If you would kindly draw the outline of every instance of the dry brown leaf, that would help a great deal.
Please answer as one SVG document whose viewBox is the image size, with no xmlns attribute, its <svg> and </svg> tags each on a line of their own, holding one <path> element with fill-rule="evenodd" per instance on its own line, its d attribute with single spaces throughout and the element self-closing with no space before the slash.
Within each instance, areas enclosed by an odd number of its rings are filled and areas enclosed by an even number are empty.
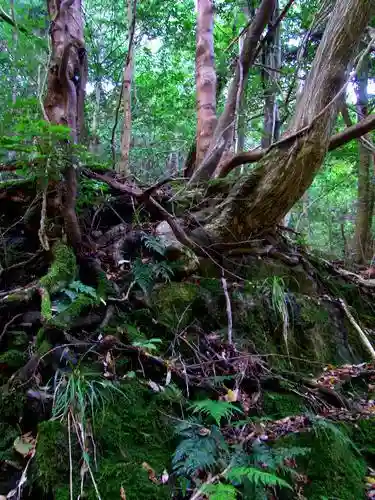
<svg viewBox="0 0 375 500">
<path fill-rule="evenodd" d="M 159 484 L 159 482 L 156 476 L 156 474 L 154 470 L 147 462 L 143 462 L 142 465 L 143 468 L 147 471 L 149 480 L 155 484 Z"/>
<path fill-rule="evenodd" d="M 124 489 L 121 485 L 120 492 L 120 496 L 121 500 L 126 500 L 126 494 Z"/>
</svg>

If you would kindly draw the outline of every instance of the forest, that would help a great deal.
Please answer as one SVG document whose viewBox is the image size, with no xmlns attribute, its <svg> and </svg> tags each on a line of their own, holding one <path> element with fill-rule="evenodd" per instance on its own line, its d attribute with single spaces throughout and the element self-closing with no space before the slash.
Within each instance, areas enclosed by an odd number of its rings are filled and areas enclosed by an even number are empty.
<svg viewBox="0 0 375 500">
<path fill-rule="evenodd" d="M 0 0 L 0 500 L 247 500 L 375 500 L 375 0 Z"/>
</svg>

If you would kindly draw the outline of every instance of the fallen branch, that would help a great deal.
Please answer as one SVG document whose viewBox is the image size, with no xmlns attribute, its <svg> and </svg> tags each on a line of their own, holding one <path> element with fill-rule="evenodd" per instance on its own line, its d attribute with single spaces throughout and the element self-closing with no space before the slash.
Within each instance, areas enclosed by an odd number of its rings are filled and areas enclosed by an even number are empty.
<svg viewBox="0 0 375 500">
<path fill-rule="evenodd" d="M 232 332 L 232 311 L 230 299 L 229 295 L 228 290 L 227 282 L 224 276 L 224 271 L 222 271 L 222 276 L 221 280 L 224 293 L 226 301 L 226 307 L 228 323 L 228 341 L 229 345 L 233 345 Z"/>
<path fill-rule="evenodd" d="M 348 319 L 359 335 L 360 339 L 362 343 L 369 353 L 372 359 L 375 361 L 375 351 L 366 334 L 356 321 L 350 312 L 348 307 L 344 299 L 339 299 L 339 304 L 340 304 Z"/>
</svg>

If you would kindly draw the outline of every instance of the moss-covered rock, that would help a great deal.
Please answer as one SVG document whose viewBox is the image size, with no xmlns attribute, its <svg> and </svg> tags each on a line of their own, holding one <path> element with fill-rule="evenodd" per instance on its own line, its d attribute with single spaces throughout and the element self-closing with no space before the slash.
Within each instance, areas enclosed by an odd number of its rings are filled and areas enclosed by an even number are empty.
<svg viewBox="0 0 375 500">
<path fill-rule="evenodd" d="M 303 495 L 310 500 L 320 500 L 324 499 L 337 500 L 351 500 L 364 498 L 365 490 L 365 484 L 366 466 L 365 462 L 348 436 L 344 428 L 320 425 L 311 431 L 291 435 L 278 441 L 277 446 L 290 447 L 298 446 L 309 448 L 311 453 L 298 459 L 299 470 L 307 475 L 308 483 L 304 486 Z"/>
<path fill-rule="evenodd" d="M 145 462 L 154 469 L 157 475 L 161 474 L 165 468 L 169 467 L 170 458 L 174 448 L 171 438 L 171 431 L 161 417 L 160 405 L 147 388 L 135 380 L 124 385 L 125 397 L 108 406 L 96 420 L 94 426 L 94 434 L 98 449 L 98 471 L 95 475 L 102 498 L 119 498 L 120 486 L 124 488 L 127 500 L 170 499 L 170 493 L 167 486 L 154 484 L 149 478 L 146 469 L 142 464 Z M 92 490 L 88 498 L 96 498 Z"/>
<path fill-rule="evenodd" d="M 266 391 L 263 398 L 263 411 L 266 416 L 273 419 L 278 419 L 293 415 L 298 415 L 306 411 L 306 406 L 302 398 L 294 394 L 282 393 Z"/>
<path fill-rule="evenodd" d="M 46 492 L 53 491 L 68 484 L 69 480 L 69 455 L 67 429 L 61 422 L 51 420 L 43 422 L 39 425 L 36 453 L 36 464 L 37 476 L 36 481 Z"/>
<path fill-rule="evenodd" d="M 184 282 L 170 282 L 154 290 L 151 295 L 151 302 L 156 313 L 158 322 L 164 325 L 168 330 L 173 331 L 178 327 L 182 329 L 193 320 L 193 304 L 198 295 L 198 286 L 192 283 Z"/>
</svg>

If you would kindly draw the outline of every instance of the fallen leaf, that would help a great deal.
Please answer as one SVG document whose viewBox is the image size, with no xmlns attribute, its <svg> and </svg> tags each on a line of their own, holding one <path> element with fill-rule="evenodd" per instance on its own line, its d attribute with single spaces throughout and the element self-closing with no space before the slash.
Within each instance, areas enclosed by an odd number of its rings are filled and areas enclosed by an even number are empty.
<svg viewBox="0 0 375 500">
<path fill-rule="evenodd" d="M 126 494 L 124 489 L 121 485 L 120 492 L 120 496 L 121 500 L 126 500 Z"/>
<path fill-rule="evenodd" d="M 30 455 L 35 449 L 36 444 L 36 440 L 32 435 L 30 432 L 16 438 L 14 442 L 13 446 L 16 452 L 23 456 L 24 458 Z"/>
<path fill-rule="evenodd" d="M 227 392 L 226 397 L 225 395 L 225 400 L 229 402 L 236 402 L 238 401 L 239 391 L 238 389 L 233 390 L 229 389 Z"/>
<path fill-rule="evenodd" d="M 156 474 L 154 470 L 147 462 L 143 462 L 142 465 L 143 468 L 147 471 L 149 480 L 155 484 L 159 484 L 159 482 L 156 476 Z"/>
<path fill-rule="evenodd" d="M 166 469 L 164 469 L 164 470 L 161 477 L 161 482 L 162 484 L 166 484 L 169 480 L 169 475 Z"/>
</svg>

